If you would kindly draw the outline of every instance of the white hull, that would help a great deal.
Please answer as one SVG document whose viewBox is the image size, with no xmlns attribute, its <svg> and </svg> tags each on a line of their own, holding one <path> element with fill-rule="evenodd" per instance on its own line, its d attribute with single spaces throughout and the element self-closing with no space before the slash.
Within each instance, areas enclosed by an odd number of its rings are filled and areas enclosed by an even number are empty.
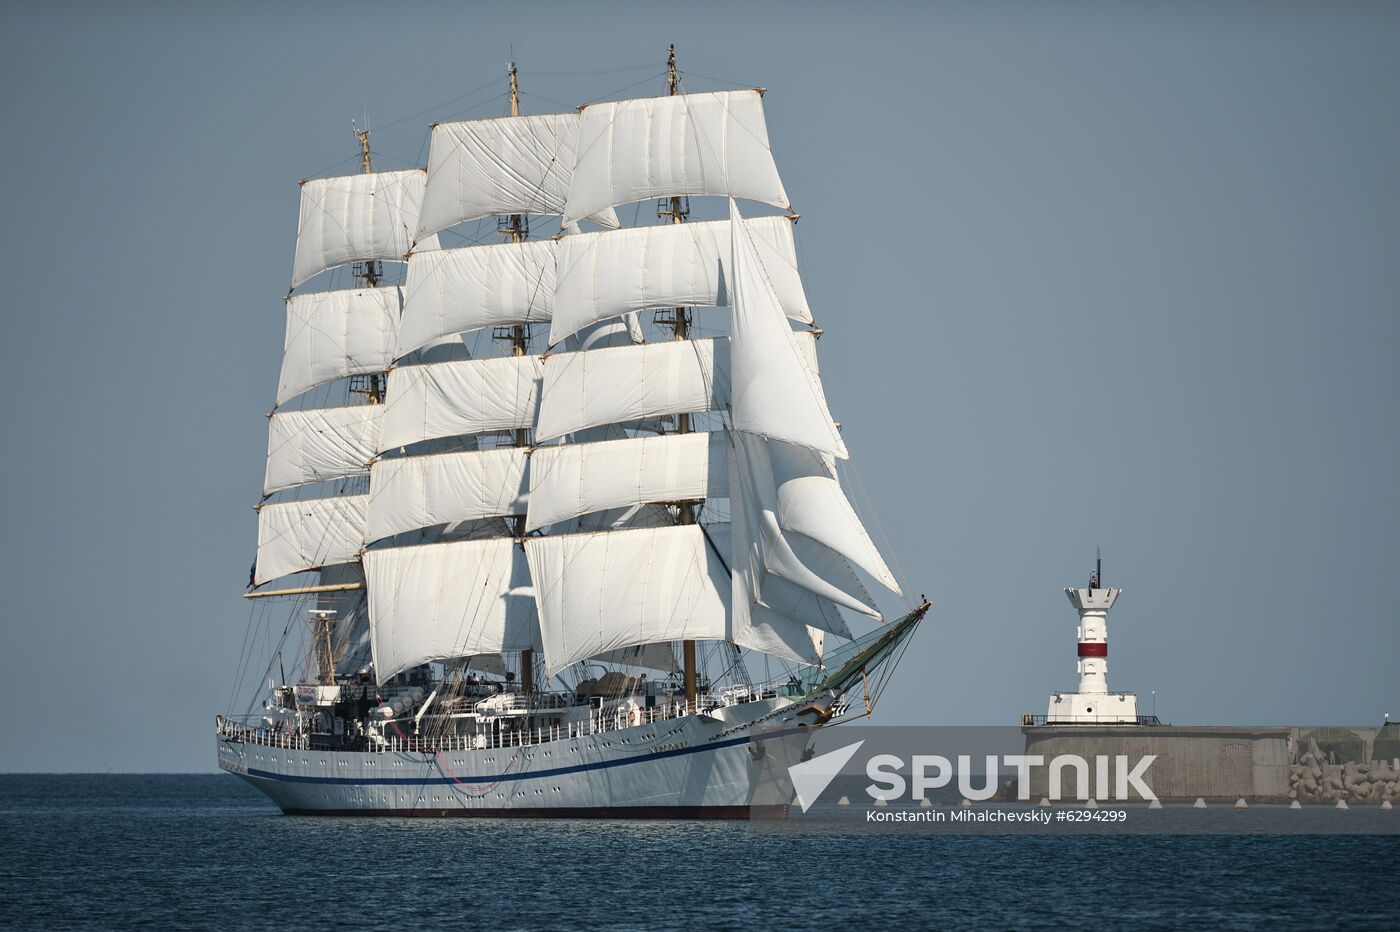
<svg viewBox="0 0 1400 932">
<path fill-rule="evenodd" d="M 515 816 L 647 818 L 747 818 L 751 813 L 756 775 L 764 764 L 750 752 L 750 737 L 756 730 L 796 724 L 796 708 L 787 699 L 768 699 L 717 709 L 711 714 L 693 715 L 533 745 L 439 752 L 417 751 L 340 751 L 285 748 L 218 737 L 219 766 L 245 778 L 289 814 L 429 816 Z"/>
</svg>

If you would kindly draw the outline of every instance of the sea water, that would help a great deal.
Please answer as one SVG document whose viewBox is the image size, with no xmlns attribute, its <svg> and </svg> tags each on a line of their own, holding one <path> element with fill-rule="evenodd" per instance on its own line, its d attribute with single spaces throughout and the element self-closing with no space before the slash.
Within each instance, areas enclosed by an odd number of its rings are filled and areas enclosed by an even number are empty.
<svg viewBox="0 0 1400 932">
<path fill-rule="evenodd" d="M 753 833 L 746 823 L 286 817 L 257 792 L 231 775 L 0 775 L 1 927 L 38 929 L 199 928 L 703 929 L 912 928 L 963 926 L 1132 926 L 1161 928 L 1348 927 L 1395 928 L 1400 922 L 1393 895 L 1400 877 L 1400 838 L 1357 836 L 955 836 Z"/>
</svg>

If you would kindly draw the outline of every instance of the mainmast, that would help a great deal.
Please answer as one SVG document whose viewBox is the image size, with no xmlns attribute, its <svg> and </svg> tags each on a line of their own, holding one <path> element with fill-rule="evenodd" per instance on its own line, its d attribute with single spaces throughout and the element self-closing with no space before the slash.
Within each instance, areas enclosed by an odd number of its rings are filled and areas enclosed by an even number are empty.
<svg viewBox="0 0 1400 932">
<path fill-rule="evenodd" d="M 519 357 L 527 354 L 529 338 L 529 328 L 523 324 L 516 324 L 507 329 L 499 327 L 495 338 L 510 340 L 513 357 Z M 509 216 L 508 223 L 499 227 L 499 232 L 505 236 L 508 242 L 518 244 L 524 242 L 528 236 L 528 221 L 524 215 L 516 213 Z M 521 686 L 523 694 L 528 695 L 533 692 L 533 650 L 525 649 L 521 657 Z M 520 117 L 519 91 L 516 65 L 512 60 L 508 68 L 511 117 Z M 525 535 L 526 517 L 518 514 L 512 520 L 515 537 L 522 541 Z M 519 448 L 529 446 L 527 430 L 519 427 L 514 433 L 514 446 Z"/>
<path fill-rule="evenodd" d="M 695 703 L 697 696 L 697 662 L 696 641 L 684 639 L 683 645 L 684 689 L 687 703 Z M 658 218 L 668 218 L 673 225 L 685 222 L 688 217 L 688 198 L 673 195 L 668 202 L 664 201 L 658 205 Z M 691 320 L 689 308 L 675 307 L 669 320 L 660 317 L 656 323 L 672 325 L 674 340 L 688 340 Z M 679 92 L 679 81 L 674 44 L 670 44 L 668 52 L 667 73 L 668 94 L 675 97 Z M 691 501 L 678 502 L 678 523 L 683 525 L 696 524 L 695 503 Z M 677 416 L 677 433 L 684 434 L 691 431 L 690 414 L 682 413 Z"/>
</svg>

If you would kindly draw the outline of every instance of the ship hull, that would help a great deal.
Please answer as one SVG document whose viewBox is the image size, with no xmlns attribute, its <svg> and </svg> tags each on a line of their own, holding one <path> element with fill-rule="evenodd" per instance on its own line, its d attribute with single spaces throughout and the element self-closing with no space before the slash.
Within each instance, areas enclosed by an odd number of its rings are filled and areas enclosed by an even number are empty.
<svg viewBox="0 0 1400 932">
<path fill-rule="evenodd" d="M 717 710 L 711 715 L 695 715 L 533 745 L 476 750 L 430 751 L 342 751 L 289 748 L 218 737 L 219 765 L 257 787 L 287 814 L 341 816 L 612 818 L 623 819 L 744 819 L 755 815 L 781 816 L 784 805 L 773 805 L 772 779 L 765 783 L 765 798 L 756 802 L 755 791 L 765 770 L 780 763 L 752 746 L 754 731 L 796 725 L 794 708 L 784 700 L 764 700 Z M 785 779 L 785 768 L 772 771 Z"/>
</svg>

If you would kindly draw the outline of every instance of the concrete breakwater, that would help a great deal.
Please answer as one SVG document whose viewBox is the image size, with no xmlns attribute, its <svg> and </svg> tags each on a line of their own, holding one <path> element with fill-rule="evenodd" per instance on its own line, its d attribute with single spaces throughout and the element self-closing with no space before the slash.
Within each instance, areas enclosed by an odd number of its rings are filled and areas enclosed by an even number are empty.
<svg viewBox="0 0 1400 932">
<path fill-rule="evenodd" d="M 1328 803 L 1345 800 L 1349 803 L 1375 803 L 1400 801 L 1400 759 L 1360 761 L 1346 760 L 1340 763 L 1335 762 L 1335 754 L 1324 751 L 1315 738 L 1307 739 L 1307 748 L 1299 761 L 1290 768 L 1288 796 L 1303 802 Z"/>
<path fill-rule="evenodd" d="M 1026 754 L 1040 756 L 1048 762 L 1063 754 L 1091 759 L 1102 756 L 1112 760 L 1110 785 L 1116 782 L 1118 757 L 1126 757 L 1129 768 L 1146 755 L 1155 755 L 1145 782 L 1162 802 L 1189 802 L 1201 797 L 1209 802 L 1230 802 L 1243 798 L 1251 802 L 1353 803 L 1378 805 L 1385 801 L 1400 802 L 1400 726 L 1390 722 L 1379 728 L 1343 728 L 1134 725 L 1038 725 L 1022 727 Z M 1061 798 L 1094 798 L 1093 786 L 1079 786 L 1076 773 L 1069 769 L 1061 774 Z M 1048 768 L 1040 767 L 1030 771 L 1030 799 L 1050 796 Z"/>
</svg>

